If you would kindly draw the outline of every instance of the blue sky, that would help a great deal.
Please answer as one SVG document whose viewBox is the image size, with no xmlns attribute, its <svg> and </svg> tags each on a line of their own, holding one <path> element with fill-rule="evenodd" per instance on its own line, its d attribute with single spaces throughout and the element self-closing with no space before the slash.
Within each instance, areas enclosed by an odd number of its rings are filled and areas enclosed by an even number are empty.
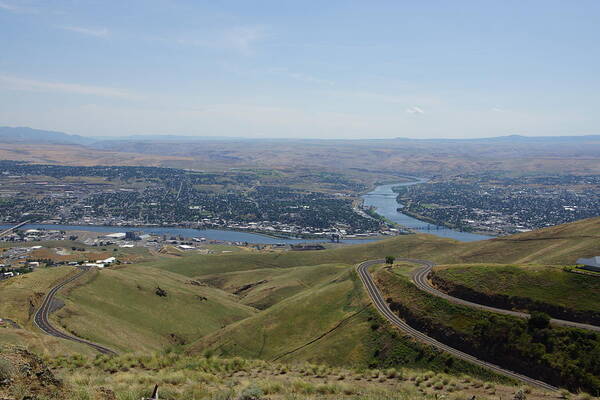
<svg viewBox="0 0 600 400">
<path fill-rule="evenodd" d="M 365 1 L 215 1 L 167 0 L 37 1 L 0 0 L 0 125 L 25 126 L 87 135 L 174 134 L 215 136 L 336 138 L 441 137 L 481 137 L 513 134 L 536 135 L 569 135 L 600 134 L 600 51 L 600 1 L 594 1 Z"/>
</svg>

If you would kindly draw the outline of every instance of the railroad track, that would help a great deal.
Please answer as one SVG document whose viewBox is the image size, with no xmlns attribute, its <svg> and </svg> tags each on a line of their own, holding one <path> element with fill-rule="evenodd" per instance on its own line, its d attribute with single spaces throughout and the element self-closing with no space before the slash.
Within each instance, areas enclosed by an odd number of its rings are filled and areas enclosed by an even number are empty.
<svg viewBox="0 0 600 400">
<path fill-rule="evenodd" d="M 103 354 L 112 355 L 116 355 L 117 353 L 110 349 L 100 345 L 72 335 L 70 335 L 54 327 L 49 321 L 49 316 L 52 302 L 56 294 L 64 287 L 70 283 L 75 281 L 89 271 L 89 269 L 81 269 L 78 273 L 66 279 L 51 289 L 46 296 L 41 306 L 36 312 L 34 316 L 34 322 L 36 326 L 46 334 L 59 338 L 81 343 L 93 348 Z"/>
<path fill-rule="evenodd" d="M 364 261 L 357 266 L 357 271 L 373 303 L 379 312 L 392 324 L 416 339 L 424 343 L 431 345 L 456 357 L 501 374 L 547 390 L 555 391 L 559 389 L 549 384 L 509 370 L 488 362 L 479 359 L 471 355 L 444 344 L 430 337 L 424 333 L 412 327 L 392 312 L 368 272 L 368 268 L 374 265 L 381 264 L 386 261 L 382 259 Z M 422 263 L 422 260 L 410 260 L 414 262 Z"/>
<path fill-rule="evenodd" d="M 400 261 L 406 261 L 418 263 L 423 266 L 413 272 L 412 279 L 415 284 L 418 288 L 435 296 L 443 298 L 454 303 L 463 305 L 487 311 L 526 319 L 530 317 L 528 313 L 498 308 L 480 304 L 458 298 L 443 292 L 434 287 L 428 278 L 435 264 L 429 261 L 424 260 L 406 259 L 397 259 Z M 600 326 L 552 318 L 549 323 L 556 325 L 576 328 L 600 332 Z"/>
</svg>

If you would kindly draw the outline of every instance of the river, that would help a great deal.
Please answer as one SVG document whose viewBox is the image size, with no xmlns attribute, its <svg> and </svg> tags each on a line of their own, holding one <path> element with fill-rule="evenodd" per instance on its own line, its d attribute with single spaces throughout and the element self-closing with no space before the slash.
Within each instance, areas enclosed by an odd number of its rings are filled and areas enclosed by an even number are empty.
<svg viewBox="0 0 600 400">
<path fill-rule="evenodd" d="M 77 231 L 84 231 L 110 233 L 134 231 L 161 235 L 176 236 L 181 236 L 187 238 L 205 238 L 209 240 L 214 240 L 228 242 L 246 242 L 256 244 L 271 244 L 282 243 L 287 244 L 310 243 L 319 243 L 328 242 L 329 238 L 319 239 L 286 239 L 273 237 L 266 235 L 230 230 L 206 229 L 200 229 L 169 227 L 139 227 L 117 226 L 72 225 L 38 224 L 27 224 L 19 229 L 41 229 L 54 230 Z M 366 243 L 377 239 L 373 238 L 371 239 L 342 239 L 339 243 L 352 244 Z M 7 229 L 11 225 L 0 225 L 0 230 Z"/>
<path fill-rule="evenodd" d="M 402 208 L 403 204 L 396 202 L 397 194 L 393 192 L 392 188 L 399 186 L 407 186 L 419 184 L 426 182 L 426 180 L 419 180 L 412 182 L 384 185 L 376 187 L 373 191 L 362 196 L 366 207 L 372 206 L 376 208 L 376 212 L 393 222 L 397 223 L 408 228 L 414 229 L 420 232 L 433 234 L 439 236 L 466 242 L 490 239 L 493 236 L 489 236 L 453 230 L 446 227 L 434 225 L 417 219 L 397 211 L 398 208 Z"/>
<path fill-rule="evenodd" d="M 20 229 L 76 230 L 108 233 L 134 231 L 163 235 L 180 236 L 187 238 L 202 237 L 212 240 L 231 242 L 245 242 L 257 244 L 270 244 L 283 243 L 287 244 L 328 242 L 328 239 L 284 239 L 253 233 L 229 230 L 180 228 L 174 227 L 143 227 L 72 225 L 37 224 L 27 224 Z M 418 180 L 414 182 L 377 186 L 373 191 L 362 196 L 365 206 L 374 206 L 378 214 L 382 215 L 392 221 L 409 228 L 428 233 L 461 241 L 474 241 L 492 238 L 487 236 L 457 231 L 443 227 L 439 227 L 416 219 L 396 211 L 403 206 L 396 201 L 397 194 L 392 191 L 392 187 L 399 186 L 407 186 L 426 182 L 422 180 Z M 351 244 L 366 243 L 377 239 L 342 239 L 340 243 Z M 0 225 L 0 230 L 9 228 L 11 225 Z"/>
</svg>

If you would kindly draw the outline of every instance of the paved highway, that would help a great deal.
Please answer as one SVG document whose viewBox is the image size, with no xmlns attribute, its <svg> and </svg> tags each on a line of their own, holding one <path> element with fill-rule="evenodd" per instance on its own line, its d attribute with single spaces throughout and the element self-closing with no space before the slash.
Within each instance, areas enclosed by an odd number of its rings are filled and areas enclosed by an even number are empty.
<svg viewBox="0 0 600 400">
<path fill-rule="evenodd" d="M 435 264 L 429 261 L 424 260 L 404 259 L 396 259 L 399 261 L 406 261 L 418 263 L 422 265 L 422 267 L 414 271 L 412 278 L 415 285 L 422 290 L 455 303 L 496 313 L 504 314 L 521 318 L 530 318 L 529 314 L 522 312 L 515 311 L 497 308 L 476 303 L 454 297 L 435 288 L 431 283 L 428 278 Z M 589 330 L 600 332 L 600 326 L 598 326 L 553 318 L 550 321 L 552 324 Z"/>
<path fill-rule="evenodd" d="M 357 271 L 370 297 L 378 311 L 391 323 L 419 341 L 429 344 L 454 356 L 506 376 L 517 379 L 544 389 L 555 391 L 557 388 L 544 382 L 522 375 L 487 362 L 444 344 L 413 328 L 391 311 L 371 277 L 367 269 L 373 265 L 385 263 L 383 259 L 365 261 L 357 266 Z M 409 261 L 421 263 L 423 261 L 414 260 Z"/>
<path fill-rule="evenodd" d="M 5 230 L 1 232 L 0 233 L 0 237 L 1 237 L 11 232 L 16 229 L 17 229 L 26 224 L 30 221 L 28 220 L 27 220 Z"/>
<path fill-rule="evenodd" d="M 51 305 L 56 293 L 68 284 L 75 281 L 88 272 L 88 269 L 81 269 L 78 273 L 66 279 L 52 288 L 45 298 L 41 306 L 36 312 L 34 316 L 34 323 L 41 330 L 47 334 L 55 337 L 82 343 L 95 349 L 101 353 L 109 355 L 116 355 L 117 353 L 112 350 L 95 343 L 65 333 L 52 326 L 48 319 L 51 309 Z"/>
</svg>

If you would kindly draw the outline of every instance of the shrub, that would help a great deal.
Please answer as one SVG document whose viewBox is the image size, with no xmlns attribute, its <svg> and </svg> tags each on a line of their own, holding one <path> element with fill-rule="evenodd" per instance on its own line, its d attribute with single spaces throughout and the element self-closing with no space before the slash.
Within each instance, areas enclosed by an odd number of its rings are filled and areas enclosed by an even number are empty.
<svg viewBox="0 0 600 400">
<path fill-rule="evenodd" d="M 264 393 L 260 388 L 253 386 L 244 389 L 240 395 L 238 399 L 241 400 L 260 400 L 264 395 Z"/>
<path fill-rule="evenodd" d="M 547 314 L 540 312 L 532 312 L 530 317 L 528 320 L 528 327 L 532 330 L 536 330 L 547 329 L 550 325 L 550 318 Z"/>
<path fill-rule="evenodd" d="M 14 369 L 13 365 L 11 364 L 9 360 L 0 357 L 0 380 L 3 380 L 12 378 L 15 372 Z"/>
</svg>

